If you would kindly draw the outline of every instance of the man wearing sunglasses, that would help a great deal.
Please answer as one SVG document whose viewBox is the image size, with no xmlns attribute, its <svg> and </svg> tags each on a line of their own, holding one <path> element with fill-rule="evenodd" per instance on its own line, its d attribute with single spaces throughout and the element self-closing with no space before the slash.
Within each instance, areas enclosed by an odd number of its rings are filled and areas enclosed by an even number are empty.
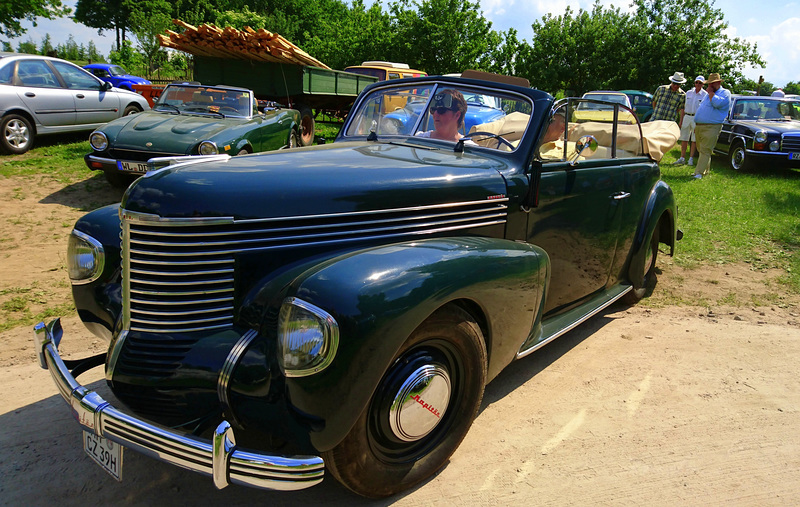
<svg viewBox="0 0 800 507">
<path fill-rule="evenodd" d="M 434 130 L 418 133 L 417 136 L 448 141 L 457 142 L 463 137 L 459 131 L 464 125 L 464 120 L 467 109 L 467 105 L 463 96 L 459 91 L 452 89 L 445 89 L 440 91 L 433 97 L 430 109 L 434 124 Z M 473 141 L 468 141 L 464 144 L 476 145 Z"/>
</svg>

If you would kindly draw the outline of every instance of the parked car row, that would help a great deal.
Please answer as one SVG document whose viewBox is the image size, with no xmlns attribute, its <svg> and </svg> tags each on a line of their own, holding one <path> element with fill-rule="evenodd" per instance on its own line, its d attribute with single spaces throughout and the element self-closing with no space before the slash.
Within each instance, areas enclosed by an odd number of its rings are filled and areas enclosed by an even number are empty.
<svg viewBox="0 0 800 507">
<path fill-rule="evenodd" d="M 29 150 L 37 136 L 69 132 L 91 130 L 117 118 L 150 109 L 146 101 L 142 96 L 131 91 L 113 87 L 80 67 L 64 60 L 44 56 L 9 53 L 0 53 L 0 147 L 5 153 L 22 154 Z"/>
</svg>

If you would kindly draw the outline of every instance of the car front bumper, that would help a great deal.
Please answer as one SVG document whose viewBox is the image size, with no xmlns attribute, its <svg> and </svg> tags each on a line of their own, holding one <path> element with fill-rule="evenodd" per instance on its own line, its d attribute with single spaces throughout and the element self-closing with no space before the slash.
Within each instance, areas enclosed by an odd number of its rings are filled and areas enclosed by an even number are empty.
<svg viewBox="0 0 800 507">
<path fill-rule="evenodd" d="M 318 456 L 297 456 L 289 457 L 261 453 L 237 448 L 230 423 L 222 421 L 216 429 L 212 441 L 178 433 L 141 420 L 118 410 L 96 393 L 79 384 L 57 350 L 63 332 L 58 318 L 48 324 L 40 323 L 34 327 L 34 337 L 40 366 L 49 371 L 61 395 L 69 405 L 76 420 L 86 430 L 153 458 L 212 477 L 216 487 L 221 489 L 230 484 L 238 484 L 263 489 L 287 491 L 304 489 L 322 482 L 324 471 L 324 461 Z"/>
</svg>

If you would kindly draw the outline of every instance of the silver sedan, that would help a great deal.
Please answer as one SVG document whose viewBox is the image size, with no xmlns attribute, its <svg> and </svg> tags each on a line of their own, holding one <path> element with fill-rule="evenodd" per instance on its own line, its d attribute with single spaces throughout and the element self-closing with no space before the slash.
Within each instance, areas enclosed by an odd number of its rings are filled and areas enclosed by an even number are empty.
<svg viewBox="0 0 800 507">
<path fill-rule="evenodd" d="M 112 87 L 78 66 L 64 60 L 44 56 L 9 53 L 0 53 L 0 150 L 13 154 L 25 153 L 32 147 L 35 136 L 76 131 L 90 131 L 118 117 L 150 109 L 146 99 L 137 93 Z"/>
</svg>

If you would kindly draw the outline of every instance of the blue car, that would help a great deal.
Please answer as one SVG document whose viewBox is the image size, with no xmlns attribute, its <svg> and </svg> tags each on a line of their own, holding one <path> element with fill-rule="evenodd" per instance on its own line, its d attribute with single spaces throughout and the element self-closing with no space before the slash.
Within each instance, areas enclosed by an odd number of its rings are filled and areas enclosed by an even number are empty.
<svg viewBox="0 0 800 507">
<path fill-rule="evenodd" d="M 129 74 L 124 68 L 118 65 L 104 63 L 90 64 L 82 67 L 100 79 L 111 84 L 115 87 L 134 91 L 133 85 L 138 84 L 152 84 L 149 80 Z"/>
</svg>

